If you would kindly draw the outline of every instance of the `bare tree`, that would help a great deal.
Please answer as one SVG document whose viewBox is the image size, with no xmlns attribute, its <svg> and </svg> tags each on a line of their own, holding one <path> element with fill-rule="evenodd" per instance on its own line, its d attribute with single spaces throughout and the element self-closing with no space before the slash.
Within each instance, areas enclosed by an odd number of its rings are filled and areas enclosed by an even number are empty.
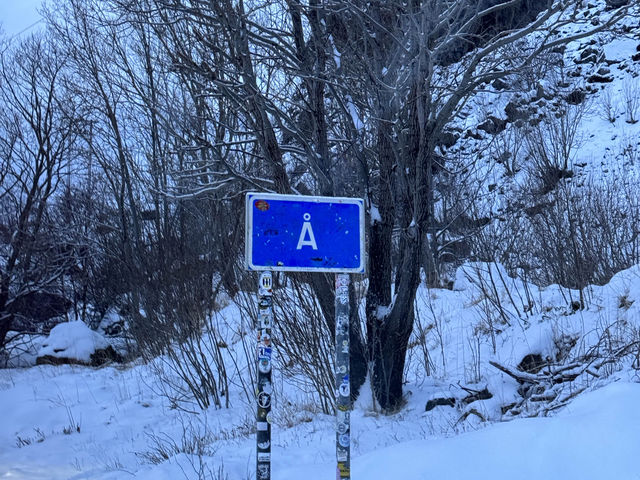
<svg viewBox="0 0 640 480">
<path fill-rule="evenodd" d="M 33 36 L 13 47 L 7 48 L 0 59 L 0 234 L 0 348 L 4 348 L 7 335 L 27 303 L 48 303 L 57 315 L 64 314 L 67 307 L 66 301 L 60 294 L 60 280 L 74 260 L 69 252 L 56 243 L 55 233 L 51 231 L 50 206 L 58 188 L 63 170 L 69 165 L 69 156 L 77 134 L 78 123 L 73 100 L 69 98 L 63 87 L 62 71 L 65 61 L 64 56 L 43 37 Z"/>
<path fill-rule="evenodd" d="M 343 88 L 343 98 L 355 124 L 362 124 L 357 136 L 369 141 L 369 149 L 363 149 L 367 164 L 366 193 L 376 211 L 369 234 L 370 248 L 369 287 L 367 297 L 367 316 L 369 360 L 373 365 L 372 378 L 377 397 L 383 408 L 393 409 L 402 403 L 402 374 L 408 339 L 413 327 L 413 302 L 420 277 L 418 260 L 428 238 L 437 240 L 431 229 L 437 223 L 433 209 L 436 196 L 434 177 L 447 169 L 445 151 L 447 128 L 472 96 L 490 82 L 509 77 L 526 69 L 542 55 L 558 46 L 608 28 L 625 15 L 631 6 L 613 11 L 595 28 L 579 18 L 579 4 L 567 1 L 541 2 L 495 1 L 476 2 L 459 1 L 391 2 L 330 2 L 326 7 L 329 32 L 341 57 L 340 83 Z M 560 34 L 562 26 L 579 23 L 583 26 L 572 36 Z M 397 262 L 392 262 L 397 247 Z"/>
</svg>

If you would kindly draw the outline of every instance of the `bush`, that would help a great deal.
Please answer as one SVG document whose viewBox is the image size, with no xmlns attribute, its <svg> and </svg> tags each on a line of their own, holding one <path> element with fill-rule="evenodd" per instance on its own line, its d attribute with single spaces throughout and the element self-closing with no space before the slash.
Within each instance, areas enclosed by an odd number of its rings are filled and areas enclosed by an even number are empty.
<svg viewBox="0 0 640 480">
<path fill-rule="evenodd" d="M 525 208 L 508 221 L 494 222 L 477 237 L 474 250 L 481 259 L 489 261 L 496 259 L 505 265 L 509 271 L 540 285 L 559 284 L 567 288 L 582 289 L 591 284 L 603 285 L 616 273 L 640 262 L 640 210 L 638 185 L 631 175 L 615 175 L 615 180 L 588 181 L 583 184 L 563 181 L 550 193 L 539 199 L 538 209 Z"/>
</svg>

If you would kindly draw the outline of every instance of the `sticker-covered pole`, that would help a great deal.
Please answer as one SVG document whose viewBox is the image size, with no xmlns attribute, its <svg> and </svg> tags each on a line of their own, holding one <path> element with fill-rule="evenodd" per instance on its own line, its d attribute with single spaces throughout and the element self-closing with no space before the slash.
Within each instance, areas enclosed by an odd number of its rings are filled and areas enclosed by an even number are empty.
<svg viewBox="0 0 640 480">
<path fill-rule="evenodd" d="M 273 321 L 272 272 L 267 271 L 260 274 L 258 289 L 259 301 L 258 306 L 259 308 L 257 326 L 258 345 L 257 350 L 257 433 L 256 438 L 257 446 L 256 480 L 271 480 L 271 404 L 273 391 L 272 386 L 272 353 L 271 334 Z"/>
<path fill-rule="evenodd" d="M 336 354 L 335 358 L 336 378 L 336 434 L 337 480 L 350 479 L 350 414 L 351 408 L 349 366 L 349 274 L 336 274 L 335 281 L 335 296 Z"/>
</svg>

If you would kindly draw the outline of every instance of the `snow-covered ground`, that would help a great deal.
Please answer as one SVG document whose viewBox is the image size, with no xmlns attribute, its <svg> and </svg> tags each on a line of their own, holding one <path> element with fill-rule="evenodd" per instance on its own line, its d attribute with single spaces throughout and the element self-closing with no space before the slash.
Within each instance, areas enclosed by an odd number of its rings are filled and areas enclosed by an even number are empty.
<svg viewBox="0 0 640 480">
<path fill-rule="evenodd" d="M 374 413 L 366 386 L 352 414 L 352 478 L 369 480 L 395 478 L 412 479 L 446 478 L 509 479 L 637 479 L 640 474 L 636 453 L 640 443 L 640 388 L 636 347 L 613 363 L 581 372 L 574 381 L 548 387 L 558 398 L 544 403 L 521 403 L 519 413 L 502 413 L 501 407 L 521 400 L 516 380 L 489 364 L 491 360 L 514 370 L 524 355 L 534 353 L 550 358 L 558 353 L 561 338 L 576 338 L 565 364 L 589 352 L 606 337 L 613 352 L 619 343 L 638 341 L 640 317 L 640 266 L 618 273 L 607 286 L 587 288 L 585 309 L 573 310 L 569 298 L 578 294 L 556 286 L 541 289 L 507 277 L 496 290 L 511 325 L 503 322 L 493 339 L 482 326 L 488 322 L 480 280 L 491 269 L 497 279 L 497 265 L 469 264 L 459 270 L 453 291 L 420 289 L 417 303 L 420 326 L 426 332 L 425 343 L 412 342 L 407 373 L 407 403 L 400 412 L 388 416 Z M 239 386 L 230 389 L 231 408 L 185 412 L 160 393 L 163 389 L 153 364 L 138 363 L 100 368 L 76 366 L 45 366 L 0 370 L 0 411 L 5 412 L 0 423 L 0 479 L 150 479 L 204 478 L 255 479 L 255 413 Z M 274 405 L 272 475 L 275 480 L 332 478 L 335 473 L 334 417 L 320 413 L 296 385 L 274 371 L 275 385 L 279 385 Z M 426 400 L 444 396 L 460 398 L 467 394 L 461 386 L 478 390 L 488 386 L 494 397 L 458 407 L 440 406 L 425 413 Z M 527 287 L 533 305 L 528 316 L 517 316 L 509 298 L 523 296 Z M 240 321 L 237 309 L 232 304 L 220 313 L 228 325 Z M 429 352 L 432 376 L 424 376 L 424 351 Z M 229 338 L 229 349 L 241 351 L 242 341 Z"/>
</svg>

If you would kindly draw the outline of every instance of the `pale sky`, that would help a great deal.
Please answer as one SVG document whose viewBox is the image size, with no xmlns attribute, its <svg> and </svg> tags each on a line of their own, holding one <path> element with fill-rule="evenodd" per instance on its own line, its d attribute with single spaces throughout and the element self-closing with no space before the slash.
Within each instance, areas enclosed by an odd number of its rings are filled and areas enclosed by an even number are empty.
<svg viewBox="0 0 640 480">
<path fill-rule="evenodd" d="M 41 18 L 36 9 L 42 4 L 42 0 L 0 0 L 0 25 L 5 35 L 12 37 L 18 34 L 35 23 Z"/>
</svg>

